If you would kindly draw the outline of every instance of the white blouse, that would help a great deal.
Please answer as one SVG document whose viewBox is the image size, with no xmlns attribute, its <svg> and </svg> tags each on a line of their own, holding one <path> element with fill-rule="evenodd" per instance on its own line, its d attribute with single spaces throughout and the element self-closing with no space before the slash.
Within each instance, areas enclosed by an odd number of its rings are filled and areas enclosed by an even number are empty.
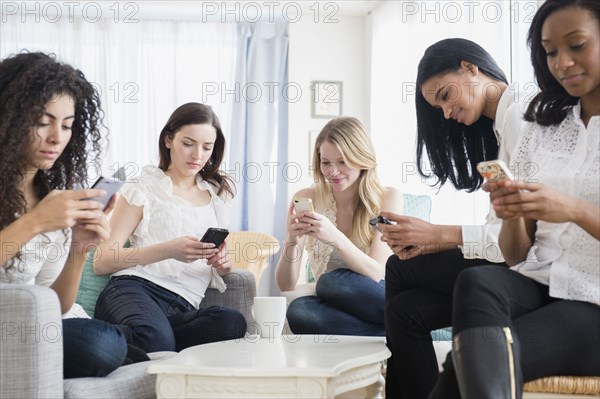
<svg viewBox="0 0 600 399">
<path fill-rule="evenodd" d="M 561 192 L 584 200 L 600 206 L 600 115 L 591 118 L 586 129 L 580 117 L 581 107 L 577 103 L 560 125 L 544 127 L 534 123 L 528 123 L 512 158 L 512 169 L 518 172 L 517 180 L 529 182 L 540 182 Z M 533 245 L 529 252 L 525 261 L 511 268 L 539 282 L 550 286 L 551 297 L 589 302 L 600 305 L 600 242 L 574 223 L 553 223 L 538 221 Z"/>
<path fill-rule="evenodd" d="M 47 232 L 37 235 L 24 245 L 21 251 L 21 260 L 15 259 L 15 263 L 8 271 L 4 268 L 0 266 L 0 282 L 7 283 L 38 285 L 48 287 L 54 282 L 61 272 L 68 258 L 71 244 L 71 229 Z M 74 304 L 68 312 L 63 314 L 63 318 L 70 318 L 75 317 L 90 318 L 79 304 Z"/>
<path fill-rule="evenodd" d="M 510 156 L 517 143 L 524 124 L 523 116 L 525 109 L 527 94 L 515 91 L 509 86 L 503 93 L 499 102 L 493 127 L 499 146 L 498 159 L 502 160 L 510 166 Z M 492 262 L 504 262 L 498 243 L 502 219 L 497 218 L 490 205 L 490 211 L 486 218 L 486 225 L 461 225 L 463 243 L 461 249 L 465 259 L 485 259 Z"/>
<path fill-rule="evenodd" d="M 153 166 L 145 166 L 140 176 L 126 183 L 120 191 L 129 204 L 143 207 L 143 217 L 130 238 L 131 247 L 144 247 L 168 241 L 187 235 L 200 238 L 209 227 L 227 228 L 230 222 L 231 214 L 229 198 L 223 199 L 216 195 L 211 185 L 197 176 L 197 185 L 202 190 L 208 190 L 211 196 L 211 202 L 205 206 L 196 206 L 173 194 L 173 184 L 171 178 L 158 168 Z M 181 296 L 198 309 L 209 284 L 223 292 L 226 288 L 221 276 L 202 259 L 187 264 L 174 259 L 166 259 L 159 262 L 127 268 L 113 274 L 113 276 L 131 275 L 140 277 L 150 281 Z"/>
</svg>

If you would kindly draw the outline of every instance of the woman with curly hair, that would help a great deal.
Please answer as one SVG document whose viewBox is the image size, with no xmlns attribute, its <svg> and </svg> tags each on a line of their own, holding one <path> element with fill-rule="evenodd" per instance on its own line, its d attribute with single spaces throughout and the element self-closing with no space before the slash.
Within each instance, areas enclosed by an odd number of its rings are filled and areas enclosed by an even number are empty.
<svg viewBox="0 0 600 399">
<path fill-rule="evenodd" d="M 63 318 L 64 378 L 106 375 L 124 363 L 128 349 L 124 336 L 117 328 L 99 320 L 69 317 L 79 285 L 88 250 L 108 238 L 110 230 L 105 214 L 113 208 L 114 198 L 104 212 L 100 202 L 88 199 L 104 195 L 104 191 L 92 189 L 73 190 L 74 185 L 86 182 L 88 151 L 99 153 L 101 113 L 98 94 L 80 71 L 43 53 L 22 53 L 0 61 L 0 168 L 2 175 L 0 182 L 0 244 L 2 248 L 0 262 L 0 282 L 47 285 L 58 294 Z"/>
</svg>

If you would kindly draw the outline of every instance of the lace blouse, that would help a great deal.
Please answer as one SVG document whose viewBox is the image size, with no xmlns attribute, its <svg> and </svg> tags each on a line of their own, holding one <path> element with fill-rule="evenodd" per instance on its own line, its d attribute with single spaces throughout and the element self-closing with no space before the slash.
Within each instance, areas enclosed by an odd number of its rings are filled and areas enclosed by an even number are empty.
<svg viewBox="0 0 600 399">
<path fill-rule="evenodd" d="M 561 124 L 546 127 L 533 123 L 528 124 L 513 155 L 512 167 L 518 174 L 515 179 L 528 182 L 540 182 L 561 192 L 590 202 L 600 207 L 600 115 L 591 118 L 586 129 L 580 117 L 581 108 L 579 103 L 571 111 Z M 538 221 L 533 245 L 525 261 L 511 268 L 537 281 L 550 286 L 550 295 L 557 298 L 585 301 L 600 305 L 600 242 L 574 223 L 553 223 Z"/>
<path fill-rule="evenodd" d="M 61 272 L 67 260 L 69 254 L 71 243 L 71 229 L 47 232 L 37 235 L 24 245 L 21 251 L 21 260 L 15 259 L 15 263 L 8 271 L 4 268 L 0 266 L 0 282 L 7 283 L 38 285 L 48 287 L 54 282 Z M 90 318 L 79 304 L 74 304 L 69 311 L 61 316 L 64 318 L 71 318 L 75 317 L 84 318 Z"/>
<path fill-rule="evenodd" d="M 311 271 L 316 282 L 324 273 L 340 268 L 346 268 L 345 264 L 336 251 L 334 246 L 323 242 L 313 237 L 307 237 L 307 241 L 305 247 L 309 258 Z M 319 200 L 315 205 L 315 212 L 324 215 L 337 227 L 336 220 L 337 207 L 333 195 L 330 190 L 328 198 L 328 203 L 322 205 Z M 360 246 L 356 246 L 363 252 L 367 254 L 370 247 L 361 248 Z"/>
</svg>

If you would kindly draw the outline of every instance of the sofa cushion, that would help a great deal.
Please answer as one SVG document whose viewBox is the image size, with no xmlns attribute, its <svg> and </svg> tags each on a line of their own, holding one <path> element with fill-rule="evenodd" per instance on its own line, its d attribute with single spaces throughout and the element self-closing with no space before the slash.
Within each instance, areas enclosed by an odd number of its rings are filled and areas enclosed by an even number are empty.
<svg viewBox="0 0 600 399">
<path fill-rule="evenodd" d="M 99 276 L 94 273 L 93 266 L 93 260 L 95 255 L 95 251 L 91 251 L 88 257 L 88 260 L 84 266 L 79 288 L 75 301 L 77 303 L 81 305 L 88 315 L 92 317 L 94 316 L 95 308 L 98 297 L 110 279 L 110 275 Z"/>
</svg>

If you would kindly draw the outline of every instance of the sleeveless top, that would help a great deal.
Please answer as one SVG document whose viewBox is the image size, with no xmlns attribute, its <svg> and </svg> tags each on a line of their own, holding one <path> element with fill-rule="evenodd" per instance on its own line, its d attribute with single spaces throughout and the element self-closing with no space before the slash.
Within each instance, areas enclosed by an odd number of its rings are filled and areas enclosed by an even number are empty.
<svg viewBox="0 0 600 399">
<path fill-rule="evenodd" d="M 321 241 L 313 237 L 307 237 L 307 241 L 305 247 L 308 255 L 311 271 L 316 282 L 324 273 L 340 268 L 346 268 L 345 262 L 341 258 L 335 246 Z M 315 201 L 315 212 L 326 216 L 337 228 L 336 219 L 337 207 L 331 189 L 328 194 L 327 203 L 323 204 L 319 201 Z M 361 247 L 354 243 L 361 251 L 367 254 L 371 246 Z"/>
</svg>

